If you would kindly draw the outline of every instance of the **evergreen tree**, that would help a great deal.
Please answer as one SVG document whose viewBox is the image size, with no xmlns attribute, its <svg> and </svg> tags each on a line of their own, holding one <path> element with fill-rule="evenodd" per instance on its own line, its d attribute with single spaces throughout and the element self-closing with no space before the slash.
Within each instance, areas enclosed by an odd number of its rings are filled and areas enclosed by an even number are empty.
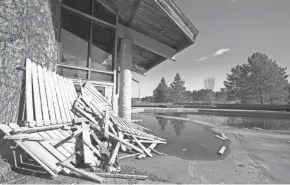
<svg viewBox="0 0 290 185">
<path fill-rule="evenodd" d="M 271 103 L 278 103 L 285 102 L 288 95 L 288 91 L 289 83 L 287 79 L 288 75 L 287 76 L 286 71 L 287 67 L 283 68 L 277 65 L 276 62 L 271 59 L 269 59 L 267 55 L 260 53 L 255 53 L 250 57 L 248 58 L 248 62 L 245 64 L 236 66 L 231 70 L 231 74 L 227 74 L 227 81 L 224 82 L 225 87 L 227 88 L 228 96 L 228 100 L 239 100 L 243 103 L 248 103 L 248 101 L 255 102 L 257 99 L 262 105 L 266 102 Z"/>
<path fill-rule="evenodd" d="M 169 87 L 168 87 L 164 78 L 162 78 L 161 81 L 158 86 L 153 92 L 153 95 L 155 102 L 168 102 L 169 100 Z"/>
<path fill-rule="evenodd" d="M 174 80 L 170 85 L 170 100 L 173 102 L 181 102 L 185 100 L 186 98 L 186 89 L 184 85 L 185 85 L 185 83 L 181 78 L 179 74 L 178 72 L 174 78 Z"/>
</svg>

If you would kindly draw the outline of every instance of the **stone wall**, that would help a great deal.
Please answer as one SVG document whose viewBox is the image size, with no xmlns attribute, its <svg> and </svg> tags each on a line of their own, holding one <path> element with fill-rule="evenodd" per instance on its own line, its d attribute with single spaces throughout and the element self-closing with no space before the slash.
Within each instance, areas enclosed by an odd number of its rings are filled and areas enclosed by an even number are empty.
<svg viewBox="0 0 290 185">
<path fill-rule="evenodd" d="M 6 124 L 18 121 L 18 110 L 23 108 L 19 107 L 20 103 L 20 94 L 26 90 L 22 87 L 23 71 L 17 69 L 18 66 L 23 66 L 26 58 L 29 58 L 33 61 L 37 62 L 54 70 L 57 59 L 57 28 L 59 23 L 58 18 L 60 7 L 57 0 L 53 1 L 45 0 L 6 0 L 4 1 L 0 1 L 0 124 Z"/>
</svg>

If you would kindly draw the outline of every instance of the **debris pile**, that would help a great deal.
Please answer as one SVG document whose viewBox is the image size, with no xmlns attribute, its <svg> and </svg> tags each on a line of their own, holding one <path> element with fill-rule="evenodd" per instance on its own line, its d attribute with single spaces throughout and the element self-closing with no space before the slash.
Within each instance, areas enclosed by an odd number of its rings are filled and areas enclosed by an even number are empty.
<svg viewBox="0 0 290 185">
<path fill-rule="evenodd" d="M 112 109 L 111 105 L 103 95 L 88 81 L 84 84 L 80 83 L 81 87 L 81 94 L 77 94 L 73 81 L 60 76 L 28 59 L 26 59 L 25 73 L 23 81 L 26 87 L 21 96 L 19 114 L 20 121 L 18 123 L 0 124 L 0 130 L 6 135 L 0 139 L 6 139 L 13 140 L 16 145 L 10 147 L 13 154 L 13 167 L 23 170 L 28 170 L 26 165 L 20 165 L 30 163 L 32 160 L 24 161 L 22 155 L 24 151 L 32 159 L 33 167 L 37 163 L 37 168 L 42 167 L 41 173 L 48 172 L 51 176 L 55 177 L 61 172 L 68 174 L 73 172 L 79 174 L 99 183 L 103 181 L 105 177 L 128 178 L 143 179 L 147 176 L 142 176 L 121 174 L 117 174 L 120 170 L 119 160 L 129 157 L 135 156 L 138 158 L 153 157 L 152 153 L 159 155 L 165 155 L 153 149 L 159 144 L 165 144 L 166 140 L 150 134 L 148 129 L 119 117 Z"/>
<path fill-rule="evenodd" d="M 131 156 L 137 156 L 137 158 L 152 157 L 152 153 L 155 153 L 159 155 L 164 155 L 154 149 L 157 144 L 165 144 L 166 140 L 150 134 L 145 131 L 148 129 L 128 121 L 117 116 L 107 101 L 91 83 L 87 82 L 81 90 L 81 93 L 75 102 L 73 108 L 76 114 L 83 118 L 82 127 L 83 131 L 82 138 L 82 142 L 85 144 L 82 151 L 84 164 L 96 169 L 97 168 L 105 169 L 109 172 L 113 172 L 120 171 L 119 162 L 118 162 L 120 158 L 125 158 Z M 122 153 L 123 157 L 119 157 Z"/>
</svg>

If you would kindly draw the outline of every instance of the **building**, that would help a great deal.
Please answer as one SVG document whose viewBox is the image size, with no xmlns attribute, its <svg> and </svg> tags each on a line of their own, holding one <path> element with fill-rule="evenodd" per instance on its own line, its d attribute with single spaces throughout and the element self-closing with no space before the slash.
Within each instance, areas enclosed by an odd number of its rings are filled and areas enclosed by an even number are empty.
<svg viewBox="0 0 290 185">
<path fill-rule="evenodd" d="M 76 84 L 90 80 L 95 85 L 112 104 L 115 111 L 119 112 L 120 116 L 131 119 L 131 102 L 132 72 L 138 73 L 142 75 L 162 62 L 168 59 L 174 60 L 173 57 L 178 53 L 195 42 L 198 31 L 178 8 L 172 0 L 62 0 L 59 11 L 55 11 L 58 27 L 57 31 L 59 47 L 57 67 L 57 72 L 66 77 L 74 79 Z"/>
</svg>

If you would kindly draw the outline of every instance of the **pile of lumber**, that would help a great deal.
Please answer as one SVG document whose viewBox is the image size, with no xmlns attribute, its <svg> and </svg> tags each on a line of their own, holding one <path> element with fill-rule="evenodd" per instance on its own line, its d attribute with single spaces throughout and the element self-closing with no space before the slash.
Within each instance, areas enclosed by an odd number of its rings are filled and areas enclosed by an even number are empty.
<svg viewBox="0 0 290 185">
<path fill-rule="evenodd" d="M 87 82 L 81 89 L 81 93 L 78 97 L 73 106 L 74 113 L 79 116 L 82 122 L 82 137 L 76 141 L 82 141 L 76 145 L 79 146 L 84 146 L 76 148 L 79 152 L 84 164 L 95 170 L 99 168 L 111 172 L 115 172 L 120 170 L 119 163 L 119 159 L 129 156 L 136 156 L 137 158 L 152 157 L 152 152 L 162 156 L 162 154 L 154 149 L 159 144 L 165 144 L 166 140 L 145 132 L 149 130 L 148 129 L 128 121 L 117 116 L 115 112 L 113 111 L 111 106 L 107 101 L 91 83 Z"/>
<path fill-rule="evenodd" d="M 13 140 L 16 145 L 10 147 L 14 157 L 14 168 L 21 168 L 21 170 L 28 170 L 26 163 L 17 149 L 20 148 L 36 163 L 52 176 L 55 177 L 61 172 L 68 174 L 74 172 L 98 182 L 102 182 L 104 177 L 115 177 L 144 179 L 144 176 L 137 176 L 120 174 L 116 174 L 120 170 L 119 160 L 128 157 L 135 156 L 139 158 L 152 157 L 152 153 L 159 155 L 164 155 L 154 149 L 159 144 L 165 144 L 166 140 L 150 134 L 148 129 L 126 120 L 118 116 L 112 109 L 111 105 L 90 82 L 81 85 L 81 93 L 78 95 L 72 80 L 63 77 L 28 59 L 27 58 L 25 68 L 25 74 L 23 80 L 24 88 L 21 94 L 20 102 L 20 106 L 18 114 L 20 119 L 18 123 L 0 124 L 0 131 L 5 135 L 2 139 Z M 29 170 L 35 172 L 34 168 Z"/>
</svg>

